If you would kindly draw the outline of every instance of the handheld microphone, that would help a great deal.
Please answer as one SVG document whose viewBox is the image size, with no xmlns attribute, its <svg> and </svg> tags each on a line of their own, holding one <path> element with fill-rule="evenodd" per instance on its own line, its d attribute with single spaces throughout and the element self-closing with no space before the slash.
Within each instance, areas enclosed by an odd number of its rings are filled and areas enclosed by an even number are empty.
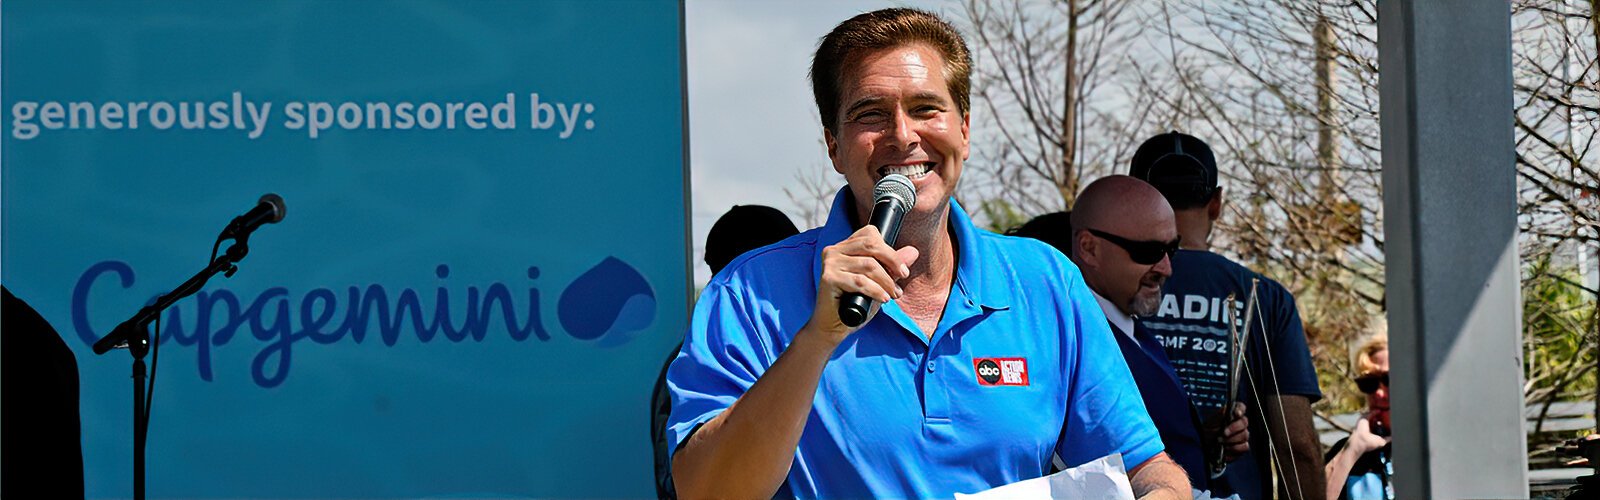
<svg viewBox="0 0 1600 500">
<path fill-rule="evenodd" d="M 257 206 L 246 213 L 235 218 L 222 233 L 222 238 L 245 238 L 262 224 L 276 223 L 284 219 L 286 215 L 286 207 L 282 197 L 274 193 L 268 193 L 261 197 Z"/>
<path fill-rule="evenodd" d="M 915 188 L 908 177 L 900 174 L 890 174 L 876 183 L 874 190 L 874 206 L 870 216 L 869 223 L 880 231 L 886 244 L 892 247 L 895 243 L 903 218 L 911 209 L 916 200 Z M 839 315 L 842 323 L 853 328 L 866 322 L 873 300 L 861 294 L 851 292 L 840 297 Z"/>
</svg>

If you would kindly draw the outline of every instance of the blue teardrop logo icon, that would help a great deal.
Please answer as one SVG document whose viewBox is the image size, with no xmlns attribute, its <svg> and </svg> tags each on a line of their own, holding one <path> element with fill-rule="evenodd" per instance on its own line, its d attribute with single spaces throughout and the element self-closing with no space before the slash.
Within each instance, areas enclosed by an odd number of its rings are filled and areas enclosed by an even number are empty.
<svg viewBox="0 0 1600 500">
<path fill-rule="evenodd" d="M 624 344 L 651 324 L 656 312 L 656 300 L 650 285 L 638 271 L 620 259 L 608 257 L 576 278 L 560 295 L 557 311 L 560 323 L 569 335 L 579 340 L 598 340 L 601 347 L 612 347 Z"/>
</svg>

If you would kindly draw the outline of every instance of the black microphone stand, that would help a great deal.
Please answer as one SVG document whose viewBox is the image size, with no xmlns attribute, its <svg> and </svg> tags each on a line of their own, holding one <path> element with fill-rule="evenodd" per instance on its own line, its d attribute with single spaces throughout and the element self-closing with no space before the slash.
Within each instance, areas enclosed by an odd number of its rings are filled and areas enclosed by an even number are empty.
<svg viewBox="0 0 1600 500">
<path fill-rule="evenodd" d="M 223 254 L 215 258 L 209 265 L 172 291 L 162 296 L 136 313 L 133 317 L 114 328 L 112 332 L 95 343 L 93 349 L 96 354 L 103 354 L 114 348 L 126 346 L 133 358 L 132 376 L 134 381 L 134 432 L 133 499 L 145 500 L 145 443 L 148 424 L 148 410 L 146 406 L 146 365 L 143 359 L 149 350 L 149 326 L 166 309 L 179 300 L 197 292 L 216 274 L 221 273 L 230 278 L 238 269 L 236 264 L 248 254 L 247 234 L 234 237 L 235 243 Z M 228 238 L 233 231 L 226 231 L 218 240 Z"/>
</svg>

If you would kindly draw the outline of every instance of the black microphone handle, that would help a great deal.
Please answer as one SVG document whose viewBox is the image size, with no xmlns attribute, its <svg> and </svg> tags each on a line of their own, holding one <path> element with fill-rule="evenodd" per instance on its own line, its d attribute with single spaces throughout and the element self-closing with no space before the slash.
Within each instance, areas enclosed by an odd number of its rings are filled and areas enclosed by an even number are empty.
<svg viewBox="0 0 1600 500">
<path fill-rule="evenodd" d="M 893 199 L 885 198 L 876 203 L 870 217 L 870 225 L 878 228 L 884 239 L 885 243 L 892 247 L 896 241 L 905 212 L 902 204 Z M 842 323 L 849 327 L 857 327 L 864 323 L 867 319 L 873 300 L 859 293 L 849 292 L 840 297 L 839 315 Z"/>
<path fill-rule="evenodd" d="M 276 209 L 270 203 L 262 202 L 246 213 L 235 218 L 232 224 L 237 226 L 242 229 L 252 229 L 266 223 L 274 217 Z"/>
</svg>

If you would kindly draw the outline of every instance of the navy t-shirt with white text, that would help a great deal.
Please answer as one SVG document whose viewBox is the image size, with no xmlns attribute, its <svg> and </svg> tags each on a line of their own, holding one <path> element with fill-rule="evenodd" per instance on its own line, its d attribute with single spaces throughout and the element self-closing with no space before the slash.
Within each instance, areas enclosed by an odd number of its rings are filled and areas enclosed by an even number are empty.
<svg viewBox="0 0 1600 500">
<path fill-rule="evenodd" d="M 1206 251 L 1180 250 L 1172 258 L 1172 276 L 1166 281 L 1160 306 L 1155 316 L 1138 318 L 1144 328 L 1159 339 L 1201 418 L 1216 414 L 1227 401 L 1231 355 L 1226 309 L 1226 298 L 1232 293 L 1236 319 L 1242 328 L 1252 280 L 1258 278 L 1258 306 L 1245 353 L 1245 369 L 1240 372 L 1238 401 L 1259 409 L 1254 393 L 1304 396 L 1314 402 L 1322 397 L 1294 298 L 1282 285 L 1220 255 Z M 1266 470 L 1268 433 L 1251 430 L 1251 452 L 1231 463 L 1221 481 L 1213 481 L 1213 494 L 1239 493 L 1242 500 L 1268 497 L 1261 484 Z M 1251 422 L 1254 429 L 1263 422 Z"/>
</svg>

